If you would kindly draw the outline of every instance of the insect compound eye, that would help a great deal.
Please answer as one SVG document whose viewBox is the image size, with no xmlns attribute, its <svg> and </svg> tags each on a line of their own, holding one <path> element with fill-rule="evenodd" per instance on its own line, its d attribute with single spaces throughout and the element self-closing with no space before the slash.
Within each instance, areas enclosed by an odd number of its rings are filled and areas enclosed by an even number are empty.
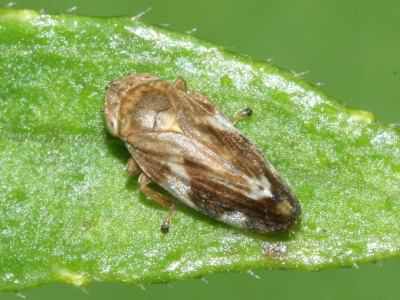
<svg viewBox="0 0 400 300">
<path fill-rule="evenodd" d="M 118 128 L 117 119 L 111 119 L 110 121 L 109 119 L 108 125 L 110 129 L 111 132 L 116 133 L 118 132 Z"/>
<path fill-rule="evenodd" d="M 117 103 L 110 102 L 106 107 L 105 111 L 106 119 L 106 123 L 109 131 L 112 135 L 117 136 L 118 136 L 118 109 L 119 107 Z"/>
</svg>

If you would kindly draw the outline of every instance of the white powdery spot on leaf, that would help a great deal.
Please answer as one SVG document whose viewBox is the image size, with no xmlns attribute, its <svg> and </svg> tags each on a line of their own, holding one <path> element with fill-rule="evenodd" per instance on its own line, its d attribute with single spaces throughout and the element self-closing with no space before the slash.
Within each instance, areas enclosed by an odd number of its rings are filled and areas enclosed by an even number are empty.
<svg viewBox="0 0 400 300">
<path fill-rule="evenodd" d="M 198 69 L 190 60 L 183 57 L 178 57 L 175 62 L 175 63 L 179 69 L 182 69 L 185 73 L 192 74 L 196 74 L 198 71 Z"/>
<path fill-rule="evenodd" d="M 283 77 L 275 74 L 269 74 L 264 76 L 263 83 L 269 88 L 276 90 L 282 91 L 290 95 L 296 104 L 299 104 L 305 108 L 305 109 L 310 110 L 323 103 L 324 101 L 320 95 L 314 91 L 310 91 L 305 90 L 302 86 L 292 81 L 290 81 Z"/>
<path fill-rule="evenodd" d="M 319 95 L 313 91 L 308 91 L 300 95 L 296 95 L 292 98 L 296 101 L 295 102 L 300 104 L 305 108 L 309 110 L 310 110 L 323 103 L 323 100 L 320 95 Z"/>
<path fill-rule="evenodd" d="M 155 30 L 155 29 L 149 27 L 145 27 L 138 25 L 130 27 L 125 25 L 125 29 L 129 32 L 134 34 L 144 40 L 150 41 L 154 42 L 155 46 L 160 49 L 165 50 L 169 50 L 167 49 L 173 50 L 179 48 L 181 48 L 198 52 L 204 52 L 209 50 L 204 47 L 195 46 L 191 41 L 180 40 L 172 38 L 166 34 Z"/>
<path fill-rule="evenodd" d="M 288 94 L 292 94 L 299 93 L 297 94 L 304 93 L 304 89 L 300 86 L 292 82 L 288 81 L 283 77 L 275 74 L 268 74 L 264 77 L 263 81 L 265 85 L 269 88 L 283 91 Z"/>
<path fill-rule="evenodd" d="M 367 248 L 367 252 L 369 256 L 372 256 L 376 254 L 376 253 L 385 252 L 394 252 L 397 250 L 395 249 L 394 249 L 391 241 L 386 242 L 385 243 L 384 238 L 370 238 L 368 239 Z"/>
<path fill-rule="evenodd" d="M 393 145 L 398 142 L 398 137 L 394 132 L 388 131 L 381 131 L 371 140 L 371 144 L 377 147 L 388 145 Z"/>
<path fill-rule="evenodd" d="M 57 23 L 56 19 L 49 15 L 45 14 L 40 14 L 42 15 L 39 15 L 35 18 L 32 20 L 32 24 L 38 27 L 44 28 L 47 27 L 52 27 L 56 25 Z"/>
</svg>

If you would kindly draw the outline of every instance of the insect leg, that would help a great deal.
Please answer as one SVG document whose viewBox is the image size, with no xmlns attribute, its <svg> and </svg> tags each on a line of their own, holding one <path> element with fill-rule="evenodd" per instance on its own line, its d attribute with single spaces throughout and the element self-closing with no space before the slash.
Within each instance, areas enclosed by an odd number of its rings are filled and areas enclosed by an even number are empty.
<svg viewBox="0 0 400 300">
<path fill-rule="evenodd" d="M 239 110 L 241 111 L 236 112 L 234 116 L 233 117 L 233 121 L 232 119 L 233 124 L 237 124 L 238 122 L 251 116 L 253 112 L 251 108 L 247 107 L 246 108 Z"/>
<path fill-rule="evenodd" d="M 182 91 L 187 91 L 187 84 L 185 80 L 183 78 L 179 77 L 178 77 L 174 83 L 174 87 Z"/>
<path fill-rule="evenodd" d="M 128 159 L 127 170 L 129 175 L 132 176 L 138 176 L 141 172 L 141 171 L 135 160 L 132 157 Z"/>
<path fill-rule="evenodd" d="M 173 201 L 168 197 L 151 188 L 149 185 L 151 183 L 151 179 L 148 177 L 143 173 L 141 173 L 139 177 L 139 181 L 140 189 L 145 195 L 162 206 L 169 209 L 169 212 L 167 216 L 163 222 L 160 229 L 163 233 L 167 233 L 169 230 L 170 225 L 171 221 L 172 218 L 175 213 L 175 205 Z"/>
</svg>

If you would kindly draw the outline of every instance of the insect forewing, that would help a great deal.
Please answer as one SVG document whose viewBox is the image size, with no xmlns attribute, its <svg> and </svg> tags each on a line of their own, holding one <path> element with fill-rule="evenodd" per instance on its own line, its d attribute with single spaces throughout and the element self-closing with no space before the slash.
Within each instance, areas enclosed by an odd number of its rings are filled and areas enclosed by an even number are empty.
<svg viewBox="0 0 400 300">
<path fill-rule="evenodd" d="M 271 165 L 248 139 L 241 134 L 225 116 L 218 112 L 205 96 L 179 90 L 165 81 L 152 81 L 139 86 L 128 93 L 138 101 L 133 105 L 129 101 L 121 104 L 121 109 L 130 112 L 125 120 L 121 120 L 121 130 L 128 129 L 124 131 L 131 154 L 141 168 L 150 178 L 186 204 L 216 219 L 241 227 L 254 229 L 263 232 L 286 230 L 294 223 L 300 212 L 299 204 L 289 189 Z"/>
</svg>

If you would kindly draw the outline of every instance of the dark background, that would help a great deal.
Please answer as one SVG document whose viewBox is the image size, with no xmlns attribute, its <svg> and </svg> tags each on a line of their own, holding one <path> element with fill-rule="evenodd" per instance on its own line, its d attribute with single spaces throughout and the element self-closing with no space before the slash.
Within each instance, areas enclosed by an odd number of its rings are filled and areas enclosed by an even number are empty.
<svg viewBox="0 0 400 300">
<path fill-rule="evenodd" d="M 43 1 L 35 0 L 16 0 L 16 3 L 0 0 L 0 6 L 41 9 L 49 13 L 70 13 L 84 15 L 109 16 L 126 15 L 132 16 L 148 10 L 142 19 L 148 23 L 162 25 L 179 32 L 189 32 L 195 36 L 225 47 L 230 50 L 254 57 L 260 60 L 271 60 L 275 64 L 302 75 L 306 80 L 321 84 L 321 88 L 328 94 L 348 106 L 368 110 L 374 113 L 381 122 L 399 122 L 400 100 L 400 1 L 353 1 L 273 0 L 268 1 L 254 0 L 239 1 L 229 0 L 130 0 Z M 205 279 L 188 280 L 161 285 L 131 286 L 115 284 L 93 284 L 83 289 L 60 285 L 50 285 L 25 291 L 20 294 L 0 294 L 0 299 L 18 299 L 24 295 L 28 300 L 41 299 L 230 299 L 320 299 L 399 299 L 400 295 L 400 259 L 346 269 L 330 270 L 318 272 L 282 271 L 255 270 L 254 274 L 248 273 L 242 274 L 232 273 L 212 275 Z"/>
</svg>

